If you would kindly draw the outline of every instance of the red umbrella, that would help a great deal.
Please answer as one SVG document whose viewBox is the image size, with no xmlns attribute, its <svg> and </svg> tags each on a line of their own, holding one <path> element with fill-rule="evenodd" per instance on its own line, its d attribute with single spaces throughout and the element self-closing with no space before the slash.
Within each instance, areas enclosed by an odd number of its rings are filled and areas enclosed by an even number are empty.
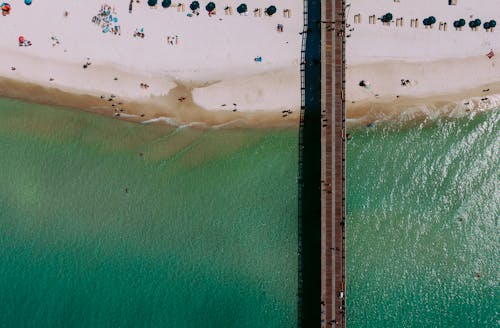
<svg viewBox="0 0 500 328">
<path fill-rule="evenodd" d="M 23 43 L 25 40 L 24 36 L 19 36 L 18 41 L 19 39 L 19 43 Z"/>
</svg>

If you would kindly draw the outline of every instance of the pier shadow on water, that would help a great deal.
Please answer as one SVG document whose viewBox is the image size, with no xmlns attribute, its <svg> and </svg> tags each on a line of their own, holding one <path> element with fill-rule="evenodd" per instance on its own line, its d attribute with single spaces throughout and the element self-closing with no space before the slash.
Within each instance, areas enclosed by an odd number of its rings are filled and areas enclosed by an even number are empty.
<svg viewBox="0 0 500 328">
<path fill-rule="evenodd" d="M 320 24 L 321 16 L 321 0 L 310 0 L 305 3 L 305 20 L 308 25 L 304 27 L 305 35 L 302 52 L 305 65 L 301 65 L 303 106 L 301 112 L 301 119 L 299 141 L 299 218 L 298 222 L 299 236 L 299 254 L 298 327 L 314 327 L 320 325 L 321 281 L 321 195 L 320 189 L 321 171 L 321 28 Z"/>
</svg>

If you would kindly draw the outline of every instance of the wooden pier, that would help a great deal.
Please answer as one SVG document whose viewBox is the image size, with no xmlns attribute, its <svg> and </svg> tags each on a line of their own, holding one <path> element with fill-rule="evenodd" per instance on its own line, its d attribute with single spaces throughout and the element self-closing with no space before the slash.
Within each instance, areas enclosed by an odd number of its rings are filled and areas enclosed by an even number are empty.
<svg viewBox="0 0 500 328">
<path fill-rule="evenodd" d="M 322 10 L 322 77 L 321 162 L 321 267 L 321 327 L 346 327 L 345 253 L 345 102 L 344 98 L 345 82 L 345 1 L 339 0 L 324 0 Z"/>
</svg>

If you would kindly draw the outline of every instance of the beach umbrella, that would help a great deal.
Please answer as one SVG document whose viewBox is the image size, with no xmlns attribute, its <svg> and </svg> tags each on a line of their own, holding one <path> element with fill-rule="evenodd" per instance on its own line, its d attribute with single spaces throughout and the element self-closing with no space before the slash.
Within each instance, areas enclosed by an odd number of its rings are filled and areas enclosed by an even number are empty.
<svg viewBox="0 0 500 328">
<path fill-rule="evenodd" d="M 266 11 L 267 15 L 271 16 L 276 13 L 277 10 L 275 6 L 273 5 L 269 6 L 271 7 L 266 8 Z"/>
<path fill-rule="evenodd" d="M 485 22 L 483 26 L 485 30 L 486 29 L 487 30 L 491 27 L 489 22 Z"/>
<path fill-rule="evenodd" d="M 200 6 L 199 2 L 197 1 L 193 1 L 190 5 L 190 9 L 193 11 L 197 10 Z"/>
<path fill-rule="evenodd" d="M 428 18 L 426 18 L 423 20 L 423 24 L 426 26 L 431 25 L 431 24 Z"/>
<path fill-rule="evenodd" d="M 429 20 L 431 26 L 432 24 L 436 23 L 436 18 L 433 16 L 431 16 L 428 18 Z"/>
<path fill-rule="evenodd" d="M 172 3 L 171 0 L 163 0 L 162 2 L 162 6 L 163 8 L 167 8 L 171 6 Z"/>
<path fill-rule="evenodd" d="M 388 13 L 386 14 L 382 17 L 382 21 L 385 22 L 390 22 L 393 18 L 393 17 L 392 13 Z"/>
<path fill-rule="evenodd" d="M 27 5 L 31 5 L 32 4 L 32 0 L 26 0 L 23 2 Z"/>
<path fill-rule="evenodd" d="M 157 0 L 148 0 L 148 5 L 151 6 L 156 6 L 157 4 Z"/>
<path fill-rule="evenodd" d="M 365 80 L 361 80 L 359 83 L 359 86 L 368 88 L 370 85 L 370 83 L 369 82 Z"/>
<path fill-rule="evenodd" d="M 210 2 L 206 5 L 205 9 L 209 12 L 211 12 L 215 10 L 216 6 L 214 2 Z"/>
<path fill-rule="evenodd" d="M 475 22 L 476 26 L 481 26 L 481 20 L 479 19 L 475 19 Z"/>
<path fill-rule="evenodd" d="M 472 28 L 476 27 L 476 22 L 474 21 L 470 21 L 469 23 L 469 27 Z"/>
<path fill-rule="evenodd" d="M 18 41 L 20 42 L 18 43 L 23 43 L 25 40 L 24 36 L 19 36 Z"/>
<path fill-rule="evenodd" d="M 240 4 L 237 8 L 237 12 L 240 14 L 247 12 L 248 8 L 247 10 L 247 5 L 244 3 Z"/>
<path fill-rule="evenodd" d="M 496 27 L 496 21 L 494 20 L 490 20 L 489 23 L 490 27 L 492 28 Z"/>
<path fill-rule="evenodd" d="M 456 28 L 462 27 L 460 25 L 460 22 L 457 20 L 453 22 L 453 26 Z"/>
<path fill-rule="evenodd" d="M 462 18 L 460 19 L 459 20 L 460 27 L 462 27 L 466 25 L 466 23 L 465 19 Z"/>
</svg>

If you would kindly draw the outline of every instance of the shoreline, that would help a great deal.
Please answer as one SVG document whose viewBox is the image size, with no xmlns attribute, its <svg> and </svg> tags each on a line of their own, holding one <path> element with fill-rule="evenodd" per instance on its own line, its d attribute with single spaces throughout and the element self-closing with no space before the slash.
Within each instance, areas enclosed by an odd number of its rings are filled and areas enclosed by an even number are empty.
<svg viewBox="0 0 500 328">
<path fill-rule="evenodd" d="M 296 0 L 282 0 L 275 15 L 262 15 L 255 13 L 269 5 L 266 1 L 256 0 L 247 13 L 234 15 L 227 10 L 209 14 L 202 10 L 197 16 L 185 9 L 151 7 L 145 2 L 135 3 L 133 12 L 129 11 L 127 2 L 105 6 L 98 0 L 83 3 L 54 0 L 54 8 L 35 3 L 29 6 L 16 4 L 10 14 L 2 17 L 5 24 L 0 52 L 0 96 L 45 104 L 77 109 L 134 122 L 147 122 L 180 126 L 240 127 L 291 127 L 299 125 L 301 102 L 300 60 L 303 26 L 303 3 Z M 419 4 L 388 2 L 379 4 L 369 0 L 356 0 L 347 9 L 346 105 L 348 126 L 394 120 L 399 121 L 420 120 L 438 115 L 455 115 L 497 107 L 500 93 L 500 63 L 498 54 L 490 59 L 485 55 L 492 49 L 498 52 L 500 40 L 496 31 L 463 29 L 459 31 L 452 28 L 453 20 L 462 17 L 494 19 L 493 14 L 500 4 L 492 0 L 480 7 L 471 0 L 461 0 L 458 6 L 450 6 L 444 1 L 422 0 Z M 431 4 L 440 23 L 433 28 L 416 27 L 411 21 L 428 14 L 423 9 Z M 114 16 L 113 25 L 118 25 L 119 33 L 106 33 L 96 20 L 104 20 Z M 375 18 L 388 11 L 395 15 L 391 22 L 383 24 Z M 30 41 L 30 46 L 20 46 L 18 39 L 22 37 Z M 226 4 L 235 8 L 240 2 L 231 0 Z M 43 25 L 27 24 L 43 19 L 47 22 Z M 449 29 L 442 28 L 444 22 L 451 25 Z M 360 81 L 368 81 L 366 86 L 360 87 Z M 138 29 L 144 32 L 142 37 L 137 36 Z M 167 41 L 175 34 L 175 43 Z M 60 6 L 62 12 L 53 11 Z"/>
<path fill-rule="evenodd" d="M 449 117 L 462 117 L 475 112 L 483 112 L 500 108 L 500 81 L 495 83 L 491 83 L 464 90 L 440 94 L 435 94 L 420 96 L 386 96 L 373 99 L 346 103 L 347 111 L 346 123 L 348 127 L 354 127 L 365 126 L 371 123 L 384 122 L 399 122 L 403 123 L 418 122 L 422 122 L 431 119 Z M 489 92 L 483 92 L 484 89 L 489 89 Z"/>
<path fill-rule="evenodd" d="M 281 113 L 261 111 L 232 112 L 231 110 L 207 110 L 194 103 L 191 96 L 181 103 L 177 102 L 177 96 L 181 91 L 184 95 L 187 87 L 179 85 L 166 96 L 155 96 L 148 99 L 127 99 L 122 101 L 118 96 L 114 102 L 122 102 L 123 108 L 131 108 L 117 116 L 108 100 L 93 95 L 71 92 L 52 87 L 47 87 L 32 83 L 19 81 L 12 79 L 0 77 L 0 97 L 10 98 L 22 101 L 83 111 L 136 123 L 147 124 L 164 124 L 172 126 L 187 126 L 205 128 L 289 128 L 298 127 L 299 117 L 299 111 L 295 111 L 286 117 L 282 117 Z M 472 113 L 493 110 L 500 107 L 500 81 L 469 89 L 441 94 L 436 94 L 420 96 L 386 96 L 358 101 L 346 101 L 347 115 L 347 128 L 355 128 L 365 126 L 371 123 L 399 122 L 403 123 L 418 122 L 441 117 L 462 117 Z M 481 91 L 486 88 L 491 90 L 486 93 Z"/>
<path fill-rule="evenodd" d="M 118 96 L 112 101 L 107 101 L 111 98 L 102 99 L 94 95 L 71 92 L 52 87 L 48 87 L 33 83 L 20 81 L 0 76 L 0 97 L 8 98 L 28 102 L 82 111 L 136 123 L 153 124 L 168 124 L 172 126 L 198 125 L 208 127 L 251 127 L 274 128 L 298 126 L 299 111 L 295 111 L 286 117 L 282 117 L 282 113 L 260 111 L 252 112 L 212 111 L 206 110 L 195 104 L 190 96 L 184 101 L 179 103 L 176 97 L 179 91 L 185 91 L 186 87 L 181 85 L 175 88 L 166 96 L 157 96 L 141 99 L 122 99 Z M 116 112 L 110 103 L 120 103 L 124 112 Z"/>
</svg>

